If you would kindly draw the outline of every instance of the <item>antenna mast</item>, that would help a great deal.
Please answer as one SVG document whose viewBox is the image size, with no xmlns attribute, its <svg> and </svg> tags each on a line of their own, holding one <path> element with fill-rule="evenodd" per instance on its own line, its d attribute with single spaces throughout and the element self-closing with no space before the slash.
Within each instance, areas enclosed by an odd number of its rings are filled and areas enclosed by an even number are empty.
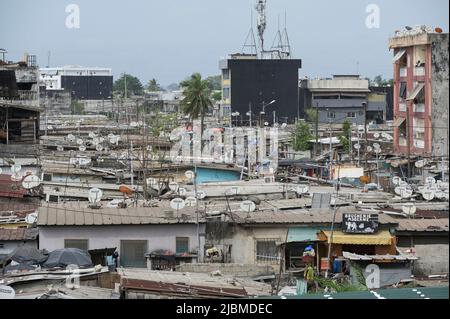
<svg viewBox="0 0 450 319">
<path fill-rule="evenodd" d="M 258 11 L 258 15 L 257 24 L 259 38 L 260 44 L 261 56 L 263 55 L 264 49 L 264 34 L 266 27 L 266 16 L 265 12 L 266 8 L 266 0 L 258 0 L 258 2 L 256 6 L 256 10 Z"/>
</svg>

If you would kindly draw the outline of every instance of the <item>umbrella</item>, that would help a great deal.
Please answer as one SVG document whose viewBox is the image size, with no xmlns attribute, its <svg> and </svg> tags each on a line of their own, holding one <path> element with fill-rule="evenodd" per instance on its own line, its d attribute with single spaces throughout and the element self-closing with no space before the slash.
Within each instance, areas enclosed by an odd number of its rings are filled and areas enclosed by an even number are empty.
<svg viewBox="0 0 450 319">
<path fill-rule="evenodd" d="M 76 265 L 79 267 L 92 267 L 93 265 L 90 254 L 87 251 L 76 248 L 66 248 L 64 249 L 60 249 L 50 252 L 47 261 L 43 265 L 43 267 L 48 268 L 61 267 L 65 267 L 69 265 Z"/>
<path fill-rule="evenodd" d="M 25 246 L 18 246 L 12 253 L 10 259 L 18 263 L 26 263 L 31 265 L 36 264 L 40 264 L 46 261 L 47 260 L 47 256 L 45 255 L 39 250 L 33 247 Z"/>
</svg>

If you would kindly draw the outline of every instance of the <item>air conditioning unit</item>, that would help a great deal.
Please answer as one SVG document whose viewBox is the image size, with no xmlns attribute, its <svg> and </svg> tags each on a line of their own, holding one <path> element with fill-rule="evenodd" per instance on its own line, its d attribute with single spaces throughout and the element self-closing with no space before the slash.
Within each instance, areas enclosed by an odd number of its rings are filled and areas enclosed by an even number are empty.
<svg viewBox="0 0 450 319">
<path fill-rule="evenodd" d="M 273 176 L 268 176 L 270 177 L 264 177 L 264 182 L 267 183 L 273 183 L 275 180 Z"/>
</svg>

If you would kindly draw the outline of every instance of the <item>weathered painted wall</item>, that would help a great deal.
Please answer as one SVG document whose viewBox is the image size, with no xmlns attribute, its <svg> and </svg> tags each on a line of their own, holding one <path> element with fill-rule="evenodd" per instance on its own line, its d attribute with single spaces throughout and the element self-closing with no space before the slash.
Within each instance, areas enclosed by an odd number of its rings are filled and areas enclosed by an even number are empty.
<svg viewBox="0 0 450 319">
<path fill-rule="evenodd" d="M 432 108 L 431 117 L 433 129 L 432 132 L 432 153 L 437 156 L 441 156 L 441 138 L 444 138 L 444 153 L 447 158 L 449 154 L 448 147 L 449 129 L 448 131 L 449 95 L 449 34 L 439 36 L 439 41 L 432 42 Z"/>
<path fill-rule="evenodd" d="M 35 241 L 29 241 L 25 242 L 19 241 L 0 241 L 0 255 L 6 255 L 10 253 L 17 247 L 22 245 L 24 246 L 36 248 L 38 243 L 37 240 L 33 240 Z"/>
</svg>

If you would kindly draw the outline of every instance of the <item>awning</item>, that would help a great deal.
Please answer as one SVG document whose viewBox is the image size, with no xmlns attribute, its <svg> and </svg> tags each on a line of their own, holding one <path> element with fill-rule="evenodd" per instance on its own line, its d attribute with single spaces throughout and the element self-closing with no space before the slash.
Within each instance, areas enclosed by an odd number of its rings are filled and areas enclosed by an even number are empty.
<svg viewBox="0 0 450 319">
<path fill-rule="evenodd" d="M 412 93 L 408 96 L 406 100 L 414 100 L 423 88 L 424 88 L 425 84 L 423 83 L 419 83 L 414 89 Z"/>
<path fill-rule="evenodd" d="M 395 119 L 393 123 L 393 127 L 397 127 L 401 126 L 406 119 L 404 118 L 399 118 Z"/>
<path fill-rule="evenodd" d="M 361 255 L 348 252 L 343 252 L 343 257 L 349 259 L 349 260 L 360 261 L 404 261 L 419 260 L 416 256 L 400 254 L 398 255 L 389 255 L 391 254 L 383 255 Z"/>
<path fill-rule="evenodd" d="M 375 234 L 346 234 L 341 231 L 333 231 L 333 239 L 332 244 L 340 244 L 363 245 L 391 245 L 393 236 L 392 238 L 391 234 L 387 230 L 383 230 Z M 326 237 L 326 241 L 330 244 L 331 231 L 321 231 Z"/>
<path fill-rule="evenodd" d="M 317 235 L 319 231 L 319 229 L 315 228 L 299 227 L 295 227 L 297 228 L 289 228 L 288 233 L 287 242 L 305 242 L 316 241 L 318 240 Z"/>
<path fill-rule="evenodd" d="M 395 63 L 403 57 L 403 55 L 407 52 L 405 51 L 407 50 L 403 49 L 401 50 L 395 55 L 393 59 L 393 63 Z"/>
</svg>

